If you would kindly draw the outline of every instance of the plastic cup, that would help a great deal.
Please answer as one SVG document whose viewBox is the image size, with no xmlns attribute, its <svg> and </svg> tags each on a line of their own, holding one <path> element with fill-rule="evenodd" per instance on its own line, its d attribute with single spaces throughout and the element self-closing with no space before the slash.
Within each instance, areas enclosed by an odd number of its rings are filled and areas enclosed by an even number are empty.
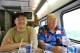
<svg viewBox="0 0 80 53">
<path fill-rule="evenodd" d="M 32 45 L 30 44 L 28 45 L 26 45 L 26 53 L 32 53 Z"/>
</svg>

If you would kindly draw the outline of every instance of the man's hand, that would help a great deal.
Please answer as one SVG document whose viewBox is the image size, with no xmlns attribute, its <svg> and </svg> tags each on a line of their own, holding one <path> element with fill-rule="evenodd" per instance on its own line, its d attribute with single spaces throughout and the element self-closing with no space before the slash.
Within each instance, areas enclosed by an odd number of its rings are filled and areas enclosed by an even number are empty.
<svg viewBox="0 0 80 53">
<path fill-rule="evenodd" d="M 24 40 L 22 38 L 21 41 L 19 45 L 19 47 L 24 47 L 28 44 L 30 44 L 28 42 L 24 42 Z"/>
<path fill-rule="evenodd" d="M 21 42 L 19 47 L 25 47 L 30 43 L 23 42 Z"/>
<path fill-rule="evenodd" d="M 52 48 L 52 52 L 55 53 L 63 53 L 63 47 L 59 46 L 53 46 Z"/>
</svg>

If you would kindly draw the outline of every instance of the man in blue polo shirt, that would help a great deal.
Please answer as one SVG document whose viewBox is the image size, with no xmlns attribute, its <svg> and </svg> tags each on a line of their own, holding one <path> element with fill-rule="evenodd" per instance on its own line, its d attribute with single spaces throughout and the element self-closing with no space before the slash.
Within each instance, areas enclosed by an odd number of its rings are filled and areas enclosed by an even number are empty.
<svg viewBox="0 0 80 53">
<path fill-rule="evenodd" d="M 54 53 L 64 53 L 63 50 L 63 46 L 62 48 L 63 45 L 62 40 L 62 36 L 61 32 L 57 27 L 57 18 L 56 17 L 52 15 L 48 15 L 47 18 L 47 25 L 45 25 L 39 29 L 38 38 L 38 43 L 39 47 L 45 50 L 49 50 L 53 52 Z"/>
</svg>

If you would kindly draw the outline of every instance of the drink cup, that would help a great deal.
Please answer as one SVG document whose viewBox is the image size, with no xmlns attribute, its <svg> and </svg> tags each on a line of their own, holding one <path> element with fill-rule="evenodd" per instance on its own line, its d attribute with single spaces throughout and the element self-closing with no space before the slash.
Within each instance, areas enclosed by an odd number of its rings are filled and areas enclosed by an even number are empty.
<svg viewBox="0 0 80 53">
<path fill-rule="evenodd" d="M 32 53 L 32 45 L 30 44 L 28 45 L 26 45 L 26 53 Z"/>
</svg>

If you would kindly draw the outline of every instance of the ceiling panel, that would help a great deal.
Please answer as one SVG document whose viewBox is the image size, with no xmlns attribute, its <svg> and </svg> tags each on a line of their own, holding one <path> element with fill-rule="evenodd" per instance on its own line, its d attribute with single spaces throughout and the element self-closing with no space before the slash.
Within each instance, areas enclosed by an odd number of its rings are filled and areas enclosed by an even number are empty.
<svg viewBox="0 0 80 53">
<path fill-rule="evenodd" d="M 21 7 L 21 12 L 32 12 L 32 11 L 31 7 Z"/>
<path fill-rule="evenodd" d="M 4 6 L 28 6 L 28 2 L 24 2 L 14 1 L 2 1 L 1 5 L 2 4 Z"/>
<path fill-rule="evenodd" d="M 3 0 L 6 1 L 30 1 L 28 0 Z"/>
<path fill-rule="evenodd" d="M 35 0 L 0 0 L 0 7 L 1 5 L 0 9 L 2 6 L 2 8 L 6 7 L 10 9 L 13 8 L 11 9 L 15 9 L 14 11 L 16 10 L 17 7 L 20 7 L 21 9 L 21 11 L 26 11 L 24 12 L 29 11 L 31 12 L 32 10 L 32 5 L 34 5 L 33 2 Z M 16 7 L 16 8 L 15 8 L 15 7 Z"/>
</svg>

